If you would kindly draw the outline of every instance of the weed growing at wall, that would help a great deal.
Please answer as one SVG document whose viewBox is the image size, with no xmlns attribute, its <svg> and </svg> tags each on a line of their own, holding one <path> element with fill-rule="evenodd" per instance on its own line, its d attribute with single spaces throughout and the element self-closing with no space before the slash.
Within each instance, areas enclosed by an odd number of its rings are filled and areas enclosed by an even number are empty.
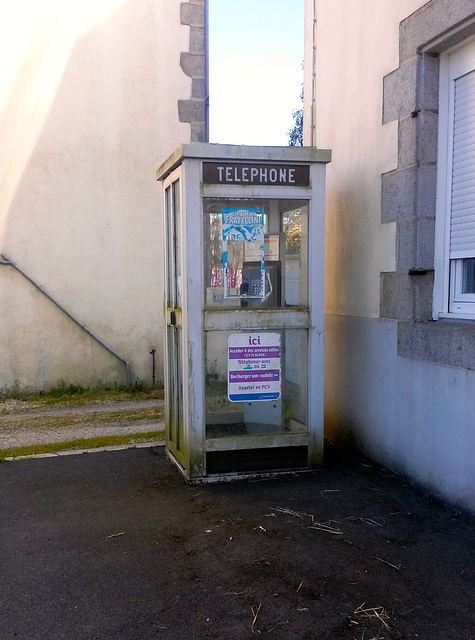
<svg viewBox="0 0 475 640">
<path fill-rule="evenodd" d="M 18 381 L 16 381 L 12 387 L 5 386 L 0 389 L 0 399 L 12 398 L 15 399 L 21 399 L 30 395 L 27 387 L 22 387 Z"/>
<path fill-rule="evenodd" d="M 12 387 L 4 387 L 0 389 L 0 400 L 16 399 L 45 404 L 65 403 L 70 404 L 83 404 L 117 400 L 138 399 L 160 399 L 164 397 L 162 388 L 150 388 L 141 380 L 136 380 L 132 385 L 126 385 L 115 383 L 104 383 L 99 381 L 89 387 L 84 387 L 79 384 L 67 383 L 61 380 L 48 390 L 42 390 L 35 393 L 17 383 Z"/>
</svg>

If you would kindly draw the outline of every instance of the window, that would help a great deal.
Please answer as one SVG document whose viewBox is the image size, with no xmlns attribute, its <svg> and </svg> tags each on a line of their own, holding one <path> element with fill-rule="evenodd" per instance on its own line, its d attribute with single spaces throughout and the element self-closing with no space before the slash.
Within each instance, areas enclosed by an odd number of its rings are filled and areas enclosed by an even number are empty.
<svg viewBox="0 0 475 640">
<path fill-rule="evenodd" d="M 308 202 L 304 200 L 263 199 L 204 198 L 205 229 L 204 245 L 207 249 L 205 278 L 206 284 L 206 305 L 207 309 L 228 308 L 268 308 L 305 307 L 308 302 L 307 281 L 308 259 Z"/>
<path fill-rule="evenodd" d="M 465 317 L 475 317 L 475 40 L 467 45 L 441 57 L 440 66 L 439 123 L 437 216 L 436 229 L 436 274 L 434 304 L 435 317 L 445 313 Z"/>
</svg>

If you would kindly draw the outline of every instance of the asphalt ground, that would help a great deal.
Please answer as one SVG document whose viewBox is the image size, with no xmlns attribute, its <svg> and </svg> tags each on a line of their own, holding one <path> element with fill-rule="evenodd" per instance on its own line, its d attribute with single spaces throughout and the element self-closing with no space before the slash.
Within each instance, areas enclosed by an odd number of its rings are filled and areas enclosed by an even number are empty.
<svg viewBox="0 0 475 640">
<path fill-rule="evenodd" d="M 291 638 L 377 640 L 392 638 L 419 640 L 475 639 L 475 521 L 432 499 L 394 475 L 363 458 L 348 455 L 328 446 L 325 467 L 314 472 L 218 484 L 188 486 L 165 457 L 164 447 L 159 447 L 21 460 L 0 464 L 0 638 L 34 640 L 185 639 Z"/>
</svg>

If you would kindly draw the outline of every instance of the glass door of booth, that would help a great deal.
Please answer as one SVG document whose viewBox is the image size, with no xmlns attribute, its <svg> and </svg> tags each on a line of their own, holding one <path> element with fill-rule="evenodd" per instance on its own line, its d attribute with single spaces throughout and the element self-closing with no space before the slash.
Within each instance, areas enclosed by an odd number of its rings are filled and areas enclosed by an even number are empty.
<svg viewBox="0 0 475 640">
<path fill-rule="evenodd" d="M 203 203 L 204 288 L 205 329 L 204 338 L 205 366 L 205 414 L 206 474 L 273 470 L 308 466 L 308 332 L 310 325 L 308 298 L 308 201 L 277 198 L 220 198 L 204 197 Z"/>
<path fill-rule="evenodd" d="M 165 224 L 166 246 L 166 277 L 165 281 L 167 310 L 166 311 L 166 342 L 165 346 L 166 368 L 165 390 L 167 395 L 166 412 L 167 446 L 179 462 L 183 462 L 184 436 L 183 385 L 183 353 L 182 296 L 182 275 L 181 271 L 182 257 L 182 240 L 180 190 L 180 179 L 176 178 L 165 187 Z"/>
</svg>

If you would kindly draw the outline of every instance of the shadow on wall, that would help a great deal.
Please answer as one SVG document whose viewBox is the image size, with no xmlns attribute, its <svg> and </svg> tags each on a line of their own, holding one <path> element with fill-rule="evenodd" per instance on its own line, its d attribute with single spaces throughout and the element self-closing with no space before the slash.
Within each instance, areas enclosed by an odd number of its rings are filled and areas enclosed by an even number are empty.
<svg viewBox="0 0 475 640">
<path fill-rule="evenodd" d="M 331 184 L 327 189 L 326 223 L 325 328 L 325 438 L 351 447 L 355 446 L 358 428 L 354 423 L 353 417 L 345 414 L 345 407 L 351 404 L 346 396 L 354 386 L 351 379 L 358 369 L 358 363 L 353 361 L 362 345 L 355 345 L 344 332 L 343 324 L 337 320 L 341 317 L 361 315 L 357 308 L 368 308 L 370 304 L 369 299 L 362 299 L 374 284 L 371 280 L 372 276 L 365 264 L 366 259 L 361 256 L 365 252 L 364 237 L 354 226 L 360 224 L 359 213 L 368 209 L 368 203 L 364 200 L 365 196 L 361 189 L 361 184 L 355 175 L 353 182 L 348 184 L 345 192 L 333 190 Z"/>
</svg>

